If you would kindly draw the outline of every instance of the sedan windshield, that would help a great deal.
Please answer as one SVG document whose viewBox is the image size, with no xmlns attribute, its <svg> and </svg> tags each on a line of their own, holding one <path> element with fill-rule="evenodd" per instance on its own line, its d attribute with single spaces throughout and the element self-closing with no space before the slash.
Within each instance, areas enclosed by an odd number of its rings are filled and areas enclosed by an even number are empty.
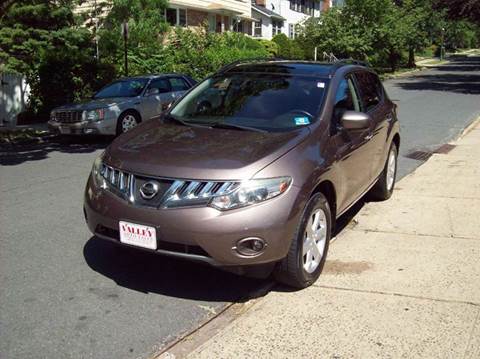
<svg viewBox="0 0 480 359">
<path fill-rule="evenodd" d="M 327 80 L 309 76 L 260 73 L 234 73 L 215 76 L 206 80 L 181 100 L 171 111 L 170 115 L 186 123 L 202 124 L 214 127 L 231 128 L 237 127 L 252 128 L 268 131 L 283 131 L 307 125 L 315 121 L 322 102 Z"/>
<path fill-rule="evenodd" d="M 123 97 L 134 97 L 140 95 L 142 91 L 146 85 L 148 81 L 147 79 L 132 79 L 128 80 L 120 80 L 108 85 L 95 94 L 94 97 L 96 99 L 104 98 Z"/>
</svg>

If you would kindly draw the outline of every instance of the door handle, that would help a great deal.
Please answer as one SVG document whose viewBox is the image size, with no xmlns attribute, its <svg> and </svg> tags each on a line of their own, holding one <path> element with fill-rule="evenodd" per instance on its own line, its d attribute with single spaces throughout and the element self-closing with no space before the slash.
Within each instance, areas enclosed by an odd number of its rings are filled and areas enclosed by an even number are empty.
<svg viewBox="0 0 480 359">
<path fill-rule="evenodd" d="M 373 134 L 369 134 L 364 137 L 365 140 L 369 140 L 373 138 Z"/>
</svg>

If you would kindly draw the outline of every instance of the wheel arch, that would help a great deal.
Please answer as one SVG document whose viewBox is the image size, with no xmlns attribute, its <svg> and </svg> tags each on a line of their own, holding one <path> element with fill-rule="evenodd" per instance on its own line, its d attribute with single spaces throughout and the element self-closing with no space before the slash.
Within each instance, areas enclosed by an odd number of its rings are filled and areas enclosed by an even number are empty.
<svg viewBox="0 0 480 359">
<path fill-rule="evenodd" d="M 329 180 L 323 180 L 317 185 L 312 193 L 312 196 L 317 193 L 322 193 L 326 198 L 329 204 L 332 216 L 332 224 L 336 223 L 335 222 L 337 211 L 337 199 L 336 190 L 334 184 Z"/>
<path fill-rule="evenodd" d="M 140 113 L 137 109 L 133 108 L 129 108 L 127 109 L 122 111 L 119 115 L 117 119 L 117 122 L 123 116 L 128 113 L 133 113 L 138 116 L 140 122 L 142 122 L 142 117 Z"/>
</svg>

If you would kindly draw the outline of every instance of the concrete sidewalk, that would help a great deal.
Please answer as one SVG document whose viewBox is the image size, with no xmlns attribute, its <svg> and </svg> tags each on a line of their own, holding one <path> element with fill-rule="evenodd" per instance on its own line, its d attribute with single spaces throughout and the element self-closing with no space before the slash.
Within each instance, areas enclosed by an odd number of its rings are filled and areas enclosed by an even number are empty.
<svg viewBox="0 0 480 359">
<path fill-rule="evenodd" d="M 398 183 L 393 198 L 387 202 L 367 204 L 357 216 L 358 224 L 343 231 L 332 244 L 324 272 L 317 283 L 306 290 L 295 292 L 273 291 L 258 301 L 245 313 L 190 354 L 191 358 L 373 358 L 480 358 L 480 124 L 456 143 L 456 147 L 447 154 L 436 154 L 415 172 Z"/>
</svg>

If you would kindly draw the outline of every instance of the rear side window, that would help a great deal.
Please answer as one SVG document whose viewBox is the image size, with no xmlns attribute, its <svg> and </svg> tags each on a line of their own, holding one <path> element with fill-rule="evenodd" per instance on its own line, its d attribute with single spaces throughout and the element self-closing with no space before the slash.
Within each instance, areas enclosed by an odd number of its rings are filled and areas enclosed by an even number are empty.
<svg viewBox="0 0 480 359">
<path fill-rule="evenodd" d="M 355 74 L 360 92 L 360 96 L 363 104 L 364 110 L 366 112 L 370 111 L 375 107 L 382 101 L 383 97 L 383 88 L 380 81 L 376 75 L 372 73 L 368 72 L 359 72 Z"/>
<path fill-rule="evenodd" d="M 184 79 L 180 78 L 170 78 L 169 80 L 171 85 L 172 91 L 185 91 L 189 89 L 189 86 Z"/>
<path fill-rule="evenodd" d="M 159 93 L 167 93 L 171 91 L 170 83 L 166 80 L 168 79 L 161 78 L 159 79 L 155 79 L 151 81 L 149 88 L 157 88 L 159 91 Z"/>
</svg>

